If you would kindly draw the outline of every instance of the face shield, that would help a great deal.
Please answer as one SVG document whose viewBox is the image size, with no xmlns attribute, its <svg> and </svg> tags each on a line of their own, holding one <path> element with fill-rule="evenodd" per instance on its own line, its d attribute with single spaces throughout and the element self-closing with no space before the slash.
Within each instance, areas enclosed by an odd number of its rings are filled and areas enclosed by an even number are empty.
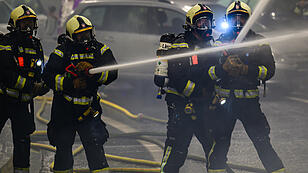
<svg viewBox="0 0 308 173">
<path fill-rule="evenodd" d="M 27 33 L 31 35 L 33 34 L 33 30 L 35 29 L 35 18 L 30 17 L 28 18 L 22 19 L 18 21 L 16 22 L 18 22 L 17 25 L 19 26 L 19 30 L 24 33 Z"/>
<path fill-rule="evenodd" d="M 198 34 L 199 39 L 205 40 L 209 40 L 209 39 L 212 34 L 212 19 L 206 16 L 205 16 L 198 18 L 195 22 L 194 26 L 195 30 L 195 33 Z"/>
<path fill-rule="evenodd" d="M 228 17 L 228 22 L 229 26 L 230 26 L 236 31 L 240 31 L 246 23 L 248 19 L 248 14 L 244 14 L 239 13 L 235 14 L 230 14 Z"/>
<path fill-rule="evenodd" d="M 197 30 L 202 30 L 206 31 L 207 30 L 212 29 L 212 24 L 210 19 L 207 18 L 209 17 L 202 17 L 198 19 L 197 19 L 195 23 L 195 26 Z"/>
<path fill-rule="evenodd" d="M 86 43 L 91 41 L 92 40 L 91 31 L 92 30 L 87 30 L 82 32 L 81 32 L 73 35 L 73 40 L 77 42 L 78 43 Z"/>
</svg>

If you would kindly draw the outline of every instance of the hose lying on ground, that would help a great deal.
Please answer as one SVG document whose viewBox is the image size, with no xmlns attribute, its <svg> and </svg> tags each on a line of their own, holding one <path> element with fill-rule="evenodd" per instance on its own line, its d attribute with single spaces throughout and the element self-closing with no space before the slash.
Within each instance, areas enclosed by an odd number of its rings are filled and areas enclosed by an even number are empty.
<svg viewBox="0 0 308 173">
<path fill-rule="evenodd" d="M 138 139 L 150 142 L 157 145 L 163 150 L 164 144 L 157 140 L 150 138 L 144 136 L 166 136 L 162 133 L 144 132 L 134 132 L 136 133 L 121 134 L 111 135 L 111 138 L 121 138 Z M 156 122 L 161 123 L 165 123 L 166 121 L 147 116 L 141 114 L 137 115 L 133 114 L 124 108 L 111 102 L 103 100 L 101 102 L 124 113 L 126 115 L 132 118 L 137 119 L 144 118 Z M 106 154 L 106 157 L 110 159 L 127 162 L 155 166 L 159 167 L 161 163 L 157 162 L 139 159 L 135 159 L 126 157 L 112 155 Z M 160 168 L 109 168 L 108 170 L 112 172 L 160 172 Z M 48 123 L 48 121 L 40 116 L 43 111 L 45 106 L 47 102 L 53 100 L 49 97 L 39 97 L 38 100 L 43 100 L 41 106 L 36 115 L 36 117 L 39 121 L 44 123 Z M 229 167 L 240 170 L 245 170 L 251 172 L 262 173 L 266 173 L 266 171 L 262 169 L 245 166 L 232 164 L 228 163 Z M 35 141 L 46 140 L 46 136 L 42 138 L 42 136 L 46 135 L 46 131 L 35 131 L 31 137 L 31 139 Z M 45 149 L 49 151 L 55 151 L 54 147 L 44 144 L 35 143 L 31 143 L 31 147 Z M 202 157 L 192 155 L 188 155 L 187 159 L 204 162 L 207 161 Z M 74 156 L 80 153 L 83 149 L 82 145 L 73 151 Z M 74 169 L 74 172 L 89 172 L 89 169 Z M 52 170 L 54 162 L 49 166 Z M 35 138 L 35 136 L 39 136 L 39 138 Z"/>
</svg>

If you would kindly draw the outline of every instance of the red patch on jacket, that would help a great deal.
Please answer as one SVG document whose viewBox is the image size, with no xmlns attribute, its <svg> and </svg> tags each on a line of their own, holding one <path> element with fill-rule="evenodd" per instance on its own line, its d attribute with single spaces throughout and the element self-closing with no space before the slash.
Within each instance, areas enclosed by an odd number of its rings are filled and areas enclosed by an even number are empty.
<svg viewBox="0 0 308 173">
<path fill-rule="evenodd" d="M 192 58 L 192 64 L 194 65 L 198 64 L 198 56 L 197 55 L 193 55 Z"/>
</svg>

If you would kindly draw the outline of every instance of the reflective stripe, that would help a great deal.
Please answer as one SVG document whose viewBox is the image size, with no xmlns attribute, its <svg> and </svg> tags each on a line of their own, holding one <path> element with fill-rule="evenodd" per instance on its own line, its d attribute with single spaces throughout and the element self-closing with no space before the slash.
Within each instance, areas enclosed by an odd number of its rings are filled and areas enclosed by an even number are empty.
<svg viewBox="0 0 308 173">
<path fill-rule="evenodd" d="M 230 90 L 221 88 L 219 86 L 215 86 L 215 91 L 219 96 L 224 97 L 229 97 L 230 93 Z"/>
<path fill-rule="evenodd" d="M 24 51 L 23 47 L 18 47 L 20 53 L 23 53 Z"/>
<path fill-rule="evenodd" d="M 285 173 L 285 168 L 281 168 L 281 169 L 271 172 L 273 173 Z"/>
<path fill-rule="evenodd" d="M 166 92 L 166 93 L 173 94 L 183 97 L 186 97 L 184 95 L 176 91 L 176 89 L 172 88 L 168 88 Z"/>
<path fill-rule="evenodd" d="M 10 45 L 6 46 L 7 45 L 0 45 L 0 51 L 3 50 L 9 51 L 12 50 Z"/>
<path fill-rule="evenodd" d="M 175 43 L 171 45 L 171 48 L 179 48 L 180 47 L 185 48 L 189 48 L 189 47 L 187 43 Z"/>
<path fill-rule="evenodd" d="M 105 51 L 109 49 L 110 48 L 106 45 L 104 45 L 101 49 L 101 53 L 102 55 L 106 52 Z"/>
<path fill-rule="evenodd" d="M 71 59 L 72 60 L 74 60 L 79 59 L 78 54 L 72 54 Z"/>
<path fill-rule="evenodd" d="M 211 163 L 210 162 L 210 158 L 214 150 L 216 143 L 215 139 L 213 143 L 213 144 L 209 153 L 207 161 L 208 161 L 208 166 L 209 168 Z"/>
<path fill-rule="evenodd" d="M 103 173 L 107 171 L 108 170 L 110 169 L 108 168 L 104 168 L 102 169 L 96 170 L 92 170 L 91 173 Z"/>
<path fill-rule="evenodd" d="M 61 57 L 65 56 L 64 55 L 63 52 L 57 49 L 56 50 L 55 48 L 54 53 Z"/>
<path fill-rule="evenodd" d="M 85 96 L 80 98 L 76 97 L 72 97 L 64 94 L 63 96 L 66 100 L 70 102 L 73 101 L 73 104 L 82 105 L 88 105 L 92 103 L 93 99 L 93 97 L 89 98 L 90 97 L 85 97 Z"/>
<path fill-rule="evenodd" d="M 227 169 L 208 169 L 208 173 L 227 173 L 226 170 Z"/>
<path fill-rule="evenodd" d="M 218 78 L 215 73 L 216 66 L 215 68 L 215 66 L 211 66 L 208 71 L 208 73 L 212 80 L 217 80 Z"/>
<path fill-rule="evenodd" d="M 19 89 L 23 89 L 25 85 L 26 81 L 26 78 L 23 78 L 23 77 L 19 75 L 16 83 L 14 87 L 15 88 Z"/>
<path fill-rule="evenodd" d="M 96 81 L 100 83 L 105 83 L 107 81 L 109 73 L 109 71 L 105 71 L 107 72 L 102 72 L 100 78 Z"/>
<path fill-rule="evenodd" d="M 188 97 L 191 95 L 194 90 L 195 86 L 195 83 L 189 80 L 188 81 L 185 88 L 184 89 L 183 94 Z"/>
<path fill-rule="evenodd" d="M 255 90 L 234 90 L 235 97 L 238 98 L 255 98 L 259 96 L 259 90 L 257 89 Z"/>
<path fill-rule="evenodd" d="M 35 49 L 29 48 L 25 48 L 25 53 L 30 54 L 37 54 Z"/>
<path fill-rule="evenodd" d="M 223 43 L 220 41 L 215 41 L 213 45 L 215 47 L 223 46 Z"/>
<path fill-rule="evenodd" d="M 82 59 L 94 59 L 94 54 L 92 53 L 88 53 L 84 54 L 72 54 L 71 59 L 71 60 Z"/>
<path fill-rule="evenodd" d="M 235 89 L 234 92 L 235 97 L 238 98 L 255 98 L 259 96 L 259 91 L 258 89 L 248 90 L 239 89 Z M 222 97 L 229 97 L 230 95 L 230 91 L 229 89 L 225 89 L 218 87 L 220 86 L 215 86 L 215 90 L 218 95 Z"/>
<path fill-rule="evenodd" d="M 63 91 L 63 85 L 64 77 L 58 74 L 57 76 L 56 74 L 55 81 L 55 90 L 58 91 Z"/>
<path fill-rule="evenodd" d="M 33 98 L 32 97 L 31 95 L 26 93 L 22 93 L 19 91 L 14 89 L 6 88 L 6 94 L 11 97 L 18 99 L 20 94 L 21 94 L 21 100 L 25 102 L 29 101 Z M 5 93 L 1 88 L 0 90 L 0 94 L 4 94 Z"/>
<path fill-rule="evenodd" d="M 161 171 L 162 173 L 165 166 L 166 165 L 170 155 L 172 148 L 171 146 L 167 146 L 165 154 L 162 160 L 161 167 Z"/>
<path fill-rule="evenodd" d="M 80 54 L 80 59 L 94 59 L 94 54 L 92 53 L 88 53 L 84 54 Z"/>
<path fill-rule="evenodd" d="M 262 65 L 263 66 L 258 66 L 259 70 L 258 78 L 264 80 L 265 79 L 267 75 L 267 71 L 268 71 L 266 67 Z"/>
</svg>

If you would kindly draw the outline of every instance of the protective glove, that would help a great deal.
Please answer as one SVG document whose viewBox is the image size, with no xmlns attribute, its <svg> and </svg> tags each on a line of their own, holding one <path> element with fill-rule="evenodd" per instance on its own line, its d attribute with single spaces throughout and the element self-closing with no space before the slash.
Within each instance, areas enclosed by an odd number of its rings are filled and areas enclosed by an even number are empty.
<svg viewBox="0 0 308 173">
<path fill-rule="evenodd" d="M 240 59 L 237 55 L 230 55 L 224 63 L 222 67 L 223 67 L 223 70 L 227 72 L 230 76 L 236 77 L 240 75 L 241 75 L 241 73 L 242 69 L 244 74 L 245 67 L 243 67 L 244 65 Z"/>
<path fill-rule="evenodd" d="M 85 89 L 87 87 L 87 83 L 85 78 L 82 78 L 78 77 L 80 78 L 75 78 L 73 81 L 73 85 L 75 89 Z"/>
<path fill-rule="evenodd" d="M 49 92 L 50 88 L 43 82 L 38 82 L 40 83 L 34 83 L 34 85 L 32 93 L 33 97 L 40 96 L 42 96 Z"/>
<path fill-rule="evenodd" d="M 93 65 L 88 62 L 84 61 L 80 61 L 82 62 L 79 62 L 76 66 L 77 71 L 80 72 L 85 72 L 87 76 L 93 76 L 88 73 L 89 69 L 93 68 Z"/>
<path fill-rule="evenodd" d="M 240 64 L 239 67 L 240 71 L 240 75 L 247 75 L 248 73 L 248 65 L 244 64 Z"/>
</svg>

